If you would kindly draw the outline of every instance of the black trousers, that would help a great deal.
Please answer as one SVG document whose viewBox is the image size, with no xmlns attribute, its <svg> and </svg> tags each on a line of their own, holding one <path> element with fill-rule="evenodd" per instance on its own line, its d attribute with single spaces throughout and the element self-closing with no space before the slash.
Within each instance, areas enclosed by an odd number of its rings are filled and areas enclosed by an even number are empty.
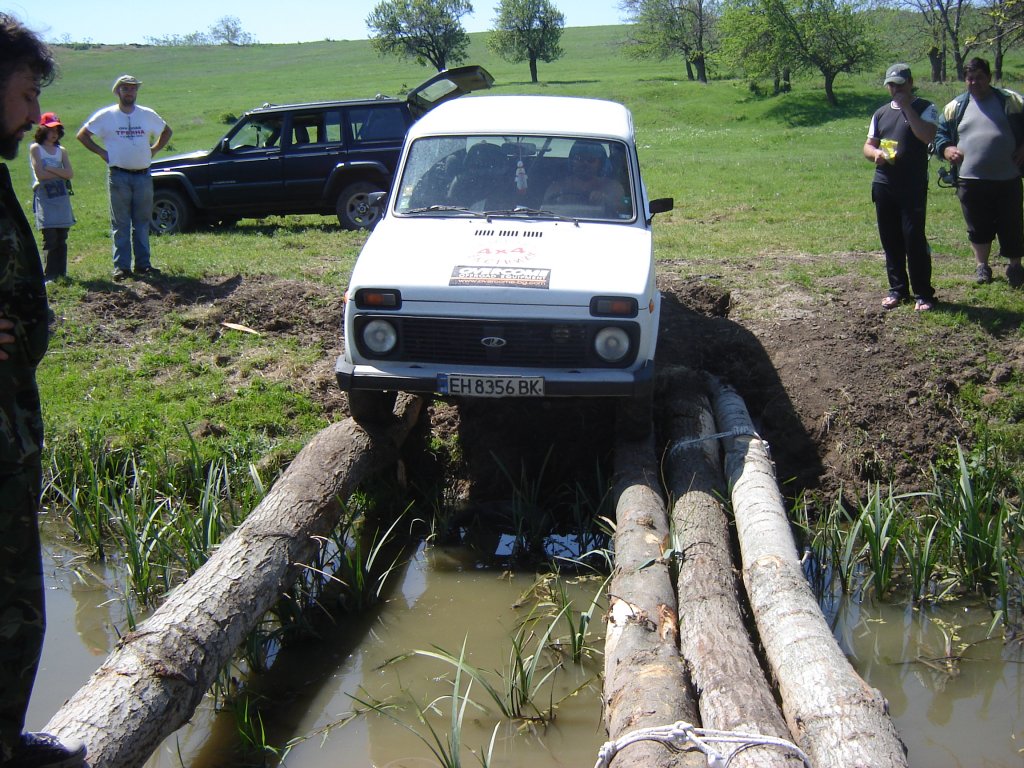
<svg viewBox="0 0 1024 768">
<path fill-rule="evenodd" d="M 917 298 L 934 299 L 934 290 L 931 283 L 931 254 L 925 233 L 927 204 L 927 186 L 920 189 L 900 189 L 888 184 L 874 183 L 872 187 L 872 199 L 875 205 L 878 228 L 882 247 L 885 253 L 887 277 L 890 291 L 905 296 L 913 295 Z"/>
<path fill-rule="evenodd" d="M 42 232 L 43 246 L 43 254 L 45 262 L 45 278 L 54 278 L 67 275 L 67 241 L 69 228 L 43 228 Z"/>
</svg>

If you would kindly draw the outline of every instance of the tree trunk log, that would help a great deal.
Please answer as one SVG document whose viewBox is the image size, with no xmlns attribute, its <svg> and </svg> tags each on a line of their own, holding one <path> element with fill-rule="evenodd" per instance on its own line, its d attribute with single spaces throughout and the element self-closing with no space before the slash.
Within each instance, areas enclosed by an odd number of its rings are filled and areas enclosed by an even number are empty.
<svg viewBox="0 0 1024 768">
<path fill-rule="evenodd" d="M 613 741 L 639 728 L 669 725 L 680 719 L 695 724 L 697 715 L 691 689 L 679 652 L 676 602 L 670 574 L 670 564 L 661 557 L 668 547 L 669 534 L 666 510 L 658 490 L 658 475 L 652 439 L 643 442 L 618 444 L 615 451 L 616 499 L 615 565 L 610 589 L 605 648 L 605 717 L 609 738 Z M 615 768 L 674 768 L 706 765 L 701 754 L 674 754 L 660 743 L 645 741 L 627 747 L 610 763 Z"/>
<path fill-rule="evenodd" d="M 309 562 L 342 515 L 341 504 L 368 475 L 396 461 L 402 443 L 418 419 L 423 400 L 404 397 L 397 423 L 372 437 L 348 420 L 326 427 L 303 448 L 257 508 L 194 575 L 174 591 L 150 618 L 124 637 L 93 676 L 52 718 L 45 729 L 53 734 L 78 737 L 87 743 L 91 768 L 128 768 L 142 765 L 165 738 L 189 720 L 218 673 L 254 626 L 295 580 L 304 563 Z"/>
<path fill-rule="evenodd" d="M 690 371 L 672 372 L 672 391 L 664 424 L 669 429 L 665 471 L 670 498 L 676 499 L 672 510 L 673 546 L 681 556 L 677 585 L 679 612 L 680 648 L 698 695 L 702 724 L 704 728 L 760 734 L 790 740 L 791 736 L 750 640 L 739 601 L 740 585 L 734 565 L 727 517 L 720 499 L 723 491 L 718 439 L 703 439 L 716 432 L 711 406 L 704 392 L 703 380 Z M 729 764 L 738 768 L 797 768 L 803 761 L 774 747 L 763 747 L 739 752 Z"/>
<path fill-rule="evenodd" d="M 714 411 L 720 431 L 747 431 L 748 435 L 725 438 L 725 474 L 732 491 L 732 501 L 743 562 L 743 579 L 764 650 L 782 699 L 784 713 L 795 741 L 810 757 L 816 768 L 906 768 L 906 751 L 887 712 L 887 704 L 879 692 L 869 686 L 856 674 L 834 639 L 802 571 L 766 444 L 756 436 L 743 400 L 730 388 L 718 385 L 713 392 Z"/>
</svg>

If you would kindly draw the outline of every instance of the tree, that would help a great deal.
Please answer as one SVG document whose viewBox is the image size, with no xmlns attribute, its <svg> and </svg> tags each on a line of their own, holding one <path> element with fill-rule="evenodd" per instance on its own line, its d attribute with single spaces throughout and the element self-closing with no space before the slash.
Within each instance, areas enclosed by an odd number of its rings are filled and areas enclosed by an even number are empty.
<svg viewBox="0 0 1024 768">
<path fill-rule="evenodd" d="M 920 12 L 933 36 L 933 45 L 929 55 L 932 65 L 933 78 L 938 73 L 944 81 L 947 49 L 951 49 L 955 63 L 957 79 L 962 80 L 964 76 L 964 67 L 970 52 L 978 45 L 978 35 L 966 33 L 965 24 L 971 15 L 971 0 L 904 0 L 898 5 Z"/>
<path fill-rule="evenodd" d="M 717 10 L 717 0 L 623 0 L 620 6 L 633 26 L 626 44 L 627 52 L 637 58 L 655 57 L 664 59 L 676 55 L 684 56 L 688 79 L 707 83 L 706 63 L 708 54 L 714 46 L 714 32 Z"/>
<path fill-rule="evenodd" d="M 371 32 L 370 44 L 382 55 L 391 54 L 415 59 L 421 65 L 431 64 L 440 72 L 450 63 L 457 63 L 465 60 L 469 39 L 460 19 L 474 10 L 469 0 L 381 0 L 366 19 L 367 26 Z"/>
<path fill-rule="evenodd" d="M 223 16 L 209 28 L 209 35 L 212 41 L 216 44 L 239 45 L 248 45 L 257 42 L 253 36 L 243 30 L 240 19 L 233 16 Z"/>
<path fill-rule="evenodd" d="M 833 106 L 839 104 L 834 92 L 834 82 L 839 73 L 852 73 L 861 71 L 876 61 L 877 53 L 863 16 L 851 5 L 840 0 L 752 0 L 751 6 L 756 12 L 764 15 L 763 22 L 779 36 L 778 44 L 789 49 L 793 58 L 800 66 L 815 69 L 823 75 L 827 102 Z"/>
<path fill-rule="evenodd" d="M 724 7 L 718 26 L 723 56 L 728 63 L 738 68 L 751 78 L 771 77 L 773 81 L 773 94 L 790 90 L 791 73 L 801 66 L 782 28 L 774 24 L 763 3 L 758 0 L 729 0 Z"/>
<path fill-rule="evenodd" d="M 549 63 L 561 57 L 564 53 L 559 44 L 564 24 L 564 15 L 548 0 L 502 0 L 495 9 L 497 16 L 494 21 L 495 28 L 488 40 L 488 49 L 510 63 L 529 62 L 532 83 L 538 83 L 537 60 Z"/>
</svg>

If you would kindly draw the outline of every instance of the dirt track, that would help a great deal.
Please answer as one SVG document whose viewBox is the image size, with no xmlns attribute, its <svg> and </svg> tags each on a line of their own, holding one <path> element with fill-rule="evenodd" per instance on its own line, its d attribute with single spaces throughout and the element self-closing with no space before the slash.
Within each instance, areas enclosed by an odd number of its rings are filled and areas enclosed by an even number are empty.
<svg viewBox="0 0 1024 768">
<path fill-rule="evenodd" d="M 760 432 L 769 442 L 787 496 L 806 488 L 861 494 L 868 481 L 892 481 L 900 491 L 927 487 L 930 459 L 965 435 L 949 399 L 966 381 L 980 382 L 990 400 L 1000 396 L 995 384 L 1024 366 L 1024 344 L 1015 336 L 1022 317 L 999 318 L 1007 332 L 978 339 L 977 334 L 925 327 L 908 304 L 889 313 L 881 309 L 879 289 L 850 274 L 826 278 L 828 297 L 814 296 L 793 285 L 776 284 L 759 288 L 743 284 L 742 275 L 693 276 L 693 262 L 663 262 L 660 266 L 663 312 L 658 354 L 659 365 L 680 365 L 712 372 L 739 389 Z M 259 372 L 264 377 L 290 378 L 316 398 L 333 420 L 346 415 L 346 400 L 333 381 L 334 360 L 339 351 L 340 292 L 325 302 L 321 285 L 290 280 L 238 277 L 193 281 L 133 282 L 93 293 L 67 314 L 100 321 L 110 343 L 132 344 L 140 328 L 158 328 L 167 311 L 185 312 L 195 324 L 218 334 L 222 320 L 242 324 L 260 332 L 321 344 L 328 354 L 296 381 L 292 364 Z M 459 431 L 465 441 L 479 440 L 479 448 L 468 452 L 469 465 L 490 463 L 489 452 L 521 457 L 523 447 L 543 461 L 548 445 L 558 444 L 547 470 L 584 462 L 593 467 L 594 447 L 609 446 L 612 427 L 607 403 L 522 403 L 501 408 L 488 401 L 461 410 L 442 404 L 432 407 L 435 431 Z M 963 284 L 940 293 L 940 311 L 984 312 L 961 303 L 972 287 L 966 276 Z M 833 254 L 832 260 L 870 259 L 882 270 L 881 257 L 874 254 Z M 907 340 L 924 333 L 931 341 L 911 346 Z M 808 263 L 824 257 L 773 256 Z M 716 286 L 731 283 L 738 286 L 730 291 Z M 518 475 L 516 463 L 505 464 Z"/>
</svg>

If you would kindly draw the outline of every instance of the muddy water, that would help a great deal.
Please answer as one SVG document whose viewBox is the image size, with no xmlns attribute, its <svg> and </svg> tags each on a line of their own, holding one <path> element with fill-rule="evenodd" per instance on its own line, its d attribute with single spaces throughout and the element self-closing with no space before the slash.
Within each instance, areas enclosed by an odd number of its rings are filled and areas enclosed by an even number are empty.
<svg viewBox="0 0 1024 768">
<path fill-rule="evenodd" d="M 452 693 L 452 668 L 434 660 L 418 658 L 387 666 L 386 660 L 410 650 L 439 646 L 457 656 L 465 639 L 467 661 L 484 669 L 507 667 L 511 638 L 527 609 L 511 608 L 534 578 L 478 568 L 459 552 L 420 549 L 395 580 L 386 605 L 372 615 L 329 628 L 320 639 L 283 652 L 271 671 L 253 685 L 269 743 L 279 745 L 301 738 L 288 755 L 286 764 L 303 768 L 351 767 L 424 768 L 436 764 L 423 740 L 385 717 L 373 714 L 344 723 L 356 706 L 351 696 L 405 704 L 411 697 L 422 705 Z M 886 696 L 914 768 L 1024 766 L 1024 660 L 1020 646 L 985 637 L 991 615 L 981 607 L 958 603 L 919 610 L 838 600 L 825 607 L 838 639 L 862 675 Z M 29 726 L 38 728 L 88 677 L 116 642 L 115 628 L 125 624 L 116 595 L 119 575 L 83 564 L 56 543 L 47 544 L 48 630 L 43 661 L 29 714 Z M 491 765 L 504 767 L 591 766 L 604 737 L 595 679 L 600 669 L 599 657 L 578 668 L 570 664 L 556 674 L 555 700 L 582 685 L 582 692 L 562 702 L 551 725 L 498 728 Z M 214 715 L 210 698 L 192 722 L 166 741 L 147 767 L 217 768 L 242 765 L 235 752 L 236 728 L 232 715 Z M 471 699 L 488 705 L 489 713 L 467 708 L 461 731 L 464 748 L 480 751 L 490 740 L 497 717 L 481 686 L 473 684 Z M 431 721 L 440 735 L 449 731 L 451 701 L 442 698 Z M 598 586 L 593 581 L 574 589 L 578 607 L 585 605 Z M 429 738 L 427 729 L 407 713 L 406 721 Z M 480 763 L 464 749 L 465 766 Z"/>
</svg>

